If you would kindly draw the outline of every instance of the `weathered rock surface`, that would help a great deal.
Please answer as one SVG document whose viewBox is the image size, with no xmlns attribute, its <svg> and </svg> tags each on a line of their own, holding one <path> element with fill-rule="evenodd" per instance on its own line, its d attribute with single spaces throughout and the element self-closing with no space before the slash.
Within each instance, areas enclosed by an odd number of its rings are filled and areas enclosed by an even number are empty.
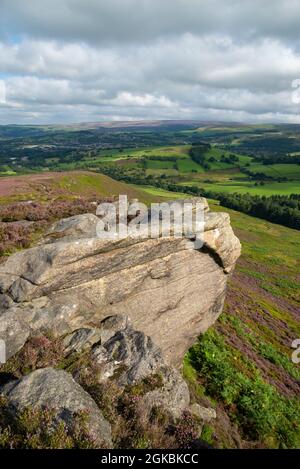
<svg viewBox="0 0 300 469">
<path fill-rule="evenodd" d="M 209 423 L 217 417 L 215 409 L 211 408 L 207 408 L 202 406 L 197 403 L 193 403 L 189 408 L 189 410 L 192 414 L 200 419 L 204 422 Z"/>
<path fill-rule="evenodd" d="M 92 352 L 92 356 L 96 363 L 102 364 L 105 377 L 117 374 L 116 382 L 122 386 L 130 385 L 156 372 L 163 362 L 162 354 L 158 347 L 154 345 L 151 338 L 147 336 L 142 332 L 134 330 L 130 326 L 123 330 L 119 331 L 102 345 L 95 346 Z"/>
<path fill-rule="evenodd" d="M 83 215 L 64 220 L 53 226 L 44 244 L 12 255 L 0 268 L 0 337 L 6 344 L 8 357 L 17 352 L 23 345 L 28 337 L 40 330 L 50 329 L 58 336 L 92 324 L 97 325 L 103 318 L 117 314 L 129 315 L 134 328 L 144 332 L 161 348 L 166 362 L 179 366 L 185 352 L 199 334 L 205 331 L 216 319 L 222 310 L 228 276 L 232 270 L 240 253 L 240 243 L 233 233 L 228 215 L 221 213 L 209 213 L 206 204 L 203 246 L 195 251 L 192 234 L 185 238 L 161 237 L 155 239 L 132 236 L 119 240 L 105 240 L 95 237 L 97 218 L 91 214 Z"/>
<path fill-rule="evenodd" d="M 98 343 L 91 345 L 86 329 L 79 329 L 74 334 L 82 339 L 80 343 L 82 348 L 91 350 L 91 358 L 92 362 L 100 365 L 100 371 L 96 379 L 101 383 L 111 379 L 121 388 L 138 384 L 144 383 L 145 387 L 142 400 L 145 406 L 149 411 L 154 407 L 163 407 L 174 420 L 180 417 L 183 411 L 189 407 L 190 397 L 188 387 L 180 372 L 171 366 L 166 366 L 160 349 L 155 345 L 150 337 L 146 336 L 143 332 L 134 330 L 130 324 L 128 318 L 120 315 L 116 315 L 105 319 L 97 330 L 100 337 L 102 331 L 106 332 Z M 88 372 L 83 364 L 83 369 L 77 372 L 81 377 Z M 146 385 L 145 379 L 151 380 Z"/>
<path fill-rule="evenodd" d="M 190 396 L 187 384 L 184 380 L 179 372 L 174 367 L 161 366 L 158 371 L 162 377 L 162 386 L 146 393 L 143 399 L 144 404 L 150 409 L 155 406 L 164 408 L 173 418 L 175 420 L 181 416 L 183 411 L 188 408 L 190 401 Z"/>
<path fill-rule="evenodd" d="M 63 420 L 68 427 L 72 424 L 74 415 L 81 411 L 86 411 L 89 417 L 87 423 L 89 435 L 96 441 L 108 447 L 112 447 L 111 432 L 110 424 L 106 421 L 98 407 L 89 394 L 85 392 L 79 384 L 75 382 L 70 374 L 62 370 L 58 370 L 51 368 L 44 368 L 33 372 L 19 380 L 6 384 L 0 391 L 2 394 L 6 395 L 12 408 L 16 411 L 29 407 L 40 408 L 47 408 L 55 411 L 57 420 Z"/>
<path fill-rule="evenodd" d="M 86 214 L 76 215 L 68 218 L 60 220 L 54 224 L 46 235 L 44 241 L 48 243 L 49 242 L 55 242 L 62 237 L 66 241 L 83 238 L 91 238 L 96 237 L 96 229 L 99 219 L 96 215 L 89 213 Z"/>
<path fill-rule="evenodd" d="M 105 343 L 106 342 L 118 332 L 125 330 L 128 327 L 130 322 L 128 316 L 120 315 L 122 314 L 119 314 L 105 318 L 102 322 L 101 320 L 101 343 Z"/>
<path fill-rule="evenodd" d="M 101 330 L 97 328 L 88 327 L 84 328 L 81 328 L 69 334 L 64 338 L 63 342 L 65 354 L 67 355 L 73 352 L 79 353 L 90 348 L 93 345 L 101 340 Z"/>
</svg>

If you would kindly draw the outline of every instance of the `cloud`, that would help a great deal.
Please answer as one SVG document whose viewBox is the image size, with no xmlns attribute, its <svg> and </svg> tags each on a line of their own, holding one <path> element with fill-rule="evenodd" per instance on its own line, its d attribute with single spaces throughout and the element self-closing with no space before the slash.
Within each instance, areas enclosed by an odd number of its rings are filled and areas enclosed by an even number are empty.
<svg viewBox="0 0 300 469">
<path fill-rule="evenodd" d="M 169 99 L 164 96 L 157 97 L 152 95 L 148 93 L 141 95 L 135 95 L 129 92 L 122 92 L 118 93 L 117 97 L 112 100 L 111 99 L 111 103 L 117 106 L 127 106 L 150 107 L 171 107 L 172 103 Z"/>
<path fill-rule="evenodd" d="M 0 104 L 5 104 L 6 102 L 6 86 L 4 81 L 2 80 L 0 80 Z"/>
<path fill-rule="evenodd" d="M 105 120 L 131 118 L 191 118 L 223 120 L 264 121 L 298 121 L 299 108 L 292 100 L 292 81 L 300 77 L 300 58 L 298 34 L 300 14 L 300 3 L 293 0 L 240 1 L 234 0 L 163 0 L 50 0 L 1 0 L 0 35 L 0 78 L 5 82 L 7 102 L 0 107 L 0 122 L 51 122 Z"/>
<path fill-rule="evenodd" d="M 187 0 L 101 0 L 26 0 L 1 0 L 2 29 L 7 35 L 12 34 L 18 35 L 23 34 L 37 38 L 50 38 L 55 37 L 61 40 L 91 42 L 95 43 L 117 41 L 135 42 L 156 39 L 157 37 L 176 36 L 189 32 L 195 34 L 219 33 L 240 39 L 252 37 L 279 37 L 290 40 L 298 40 L 300 5 L 298 0 L 246 0 Z"/>
</svg>

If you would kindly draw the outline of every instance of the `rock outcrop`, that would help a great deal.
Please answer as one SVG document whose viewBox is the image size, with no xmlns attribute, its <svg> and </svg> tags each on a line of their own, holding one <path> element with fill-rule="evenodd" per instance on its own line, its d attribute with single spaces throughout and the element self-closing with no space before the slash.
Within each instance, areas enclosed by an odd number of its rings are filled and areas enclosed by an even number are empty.
<svg viewBox="0 0 300 469">
<path fill-rule="evenodd" d="M 18 422 L 23 419 L 23 412 L 36 419 L 35 411 L 46 417 L 48 436 L 44 435 L 42 427 L 37 428 L 37 435 L 31 438 L 39 438 L 39 447 L 47 447 L 52 444 L 63 448 L 66 443 L 60 440 L 47 438 L 63 424 L 63 434 L 77 437 L 67 445 L 92 445 L 92 447 L 110 448 L 119 443 L 121 433 L 117 426 L 122 425 L 136 425 L 146 433 L 150 431 L 148 425 L 156 419 L 154 430 L 172 439 L 172 444 L 178 445 L 183 444 L 176 429 L 183 425 L 187 426 L 186 419 L 190 421 L 193 430 L 189 437 L 193 441 L 199 437 L 204 424 L 216 418 L 215 409 L 203 407 L 196 403 L 191 404 L 188 386 L 178 370 L 165 363 L 161 351 L 148 336 L 132 327 L 128 316 L 116 315 L 104 319 L 97 327 L 81 328 L 59 339 L 53 339 L 53 343 L 42 336 L 30 342 L 31 346 L 35 343 L 36 349 L 30 348 L 22 356 L 22 352 L 10 360 L 22 367 L 16 372 L 22 376 L 18 378 L 4 373 L 5 384 L 0 386 L 1 414 L 1 422 L 11 434 L 15 444 L 20 444 L 18 433 Z M 38 353 L 43 342 L 47 345 L 47 357 L 52 357 L 55 344 L 60 343 L 60 352 L 50 366 L 39 368 L 40 364 L 37 360 L 30 374 L 22 375 L 21 370 L 27 372 L 29 363 L 33 366 L 32 358 Z M 134 426 L 131 430 L 134 444 L 137 432 Z M 26 441 L 20 443 L 26 447 Z"/>
<path fill-rule="evenodd" d="M 30 407 L 43 410 L 50 409 L 55 412 L 54 421 L 57 425 L 62 420 L 68 429 L 73 424 L 74 416 L 81 411 L 87 412 L 88 421 L 87 426 L 87 430 L 90 437 L 98 444 L 108 448 L 112 447 L 111 432 L 110 424 L 106 421 L 98 407 L 89 394 L 84 391 L 80 385 L 75 382 L 70 374 L 64 371 L 51 368 L 43 368 L 35 371 L 17 381 L 10 382 L 0 390 L 2 395 L 4 395 L 8 398 L 10 405 L 12 414 L 17 413 L 23 409 Z"/>
<path fill-rule="evenodd" d="M 88 367 L 92 365 L 93 379 L 100 383 L 111 381 L 121 389 L 129 388 L 138 384 L 143 384 L 143 402 L 146 409 L 150 410 L 154 407 L 162 407 L 174 420 L 181 417 L 182 412 L 188 408 L 190 403 L 190 396 L 188 386 L 177 369 L 165 363 L 160 349 L 153 343 L 152 339 L 140 331 L 134 330 L 128 317 L 118 315 L 109 317 L 102 321 L 99 328 L 90 329 L 89 335 L 86 328 L 77 330 L 64 338 L 64 343 L 69 344 L 70 338 L 74 346 L 71 351 L 69 346 L 64 350 L 67 357 L 70 353 L 90 350 L 90 361 L 89 366 L 84 365 L 75 371 L 74 378 L 79 380 L 86 379 L 91 371 Z M 99 337 L 98 343 L 91 344 L 91 337 Z M 79 342 L 73 339 L 80 338 Z"/>
<path fill-rule="evenodd" d="M 99 239 L 96 235 L 96 228 L 99 218 L 92 214 L 76 216 L 56 223 L 45 238 L 44 243 L 11 256 L 0 267 L 0 339 L 5 341 L 8 358 L 21 349 L 27 339 L 43 330 L 50 330 L 57 336 L 72 332 L 80 328 L 97 327 L 104 318 L 118 314 L 130 316 L 133 327 L 149 336 L 160 349 L 167 364 L 180 366 L 184 354 L 197 336 L 213 324 L 222 310 L 228 277 L 240 253 L 240 243 L 233 233 L 228 215 L 224 213 L 210 213 L 204 198 L 205 218 L 202 248 L 194 249 L 194 239 L 198 233 L 190 233 L 187 237 L 161 236 L 155 239 L 131 236 L 124 239 Z M 80 344 L 81 337 L 73 337 L 68 345 Z M 88 330 L 81 334 L 89 334 L 92 344 L 97 338 Z"/>
</svg>

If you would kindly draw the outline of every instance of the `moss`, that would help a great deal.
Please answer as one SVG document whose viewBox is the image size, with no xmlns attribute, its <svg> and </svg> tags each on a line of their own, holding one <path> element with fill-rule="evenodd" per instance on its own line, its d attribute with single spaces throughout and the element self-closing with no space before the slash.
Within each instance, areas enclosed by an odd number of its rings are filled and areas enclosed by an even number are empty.
<svg viewBox="0 0 300 469">
<path fill-rule="evenodd" d="M 135 440 L 134 447 L 136 449 L 149 449 L 147 448 L 151 447 L 151 442 L 146 436 L 143 436 L 139 437 Z"/>
<path fill-rule="evenodd" d="M 170 418 L 167 412 L 160 406 L 153 406 L 149 414 L 149 418 L 151 422 L 155 422 L 162 426 L 167 426 L 169 423 L 169 418 Z"/>
<path fill-rule="evenodd" d="M 114 372 L 113 376 L 109 379 L 111 379 L 111 381 L 116 380 L 118 380 L 124 372 L 125 373 L 128 369 L 128 366 L 124 365 L 126 364 L 121 364 Z"/>
<path fill-rule="evenodd" d="M 117 424 L 118 420 L 118 414 L 117 410 L 119 401 L 122 391 L 114 382 L 109 381 L 102 383 L 97 383 L 87 386 L 86 384 L 82 387 L 89 393 L 96 403 L 101 410 L 104 416 L 113 426 Z"/>
</svg>

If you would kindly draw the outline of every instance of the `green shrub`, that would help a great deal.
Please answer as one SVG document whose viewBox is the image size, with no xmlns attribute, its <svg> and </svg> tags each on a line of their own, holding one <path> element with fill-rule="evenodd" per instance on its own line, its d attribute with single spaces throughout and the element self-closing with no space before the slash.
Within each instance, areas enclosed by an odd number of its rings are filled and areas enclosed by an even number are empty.
<svg viewBox="0 0 300 469">
<path fill-rule="evenodd" d="M 259 440 L 275 447 L 290 448 L 300 447 L 300 407 L 298 401 L 282 397 L 273 386 L 264 381 L 259 371 L 255 366 L 226 344 L 220 335 L 215 330 L 210 330 L 198 340 L 189 352 L 188 359 L 198 373 L 205 381 L 206 392 L 213 397 L 220 399 L 229 409 L 232 420 L 236 421 L 245 437 L 254 440 Z"/>
<path fill-rule="evenodd" d="M 203 427 L 201 435 L 201 440 L 204 441 L 210 445 L 213 445 L 213 435 L 214 431 L 212 427 L 210 425 L 206 424 Z"/>
</svg>

